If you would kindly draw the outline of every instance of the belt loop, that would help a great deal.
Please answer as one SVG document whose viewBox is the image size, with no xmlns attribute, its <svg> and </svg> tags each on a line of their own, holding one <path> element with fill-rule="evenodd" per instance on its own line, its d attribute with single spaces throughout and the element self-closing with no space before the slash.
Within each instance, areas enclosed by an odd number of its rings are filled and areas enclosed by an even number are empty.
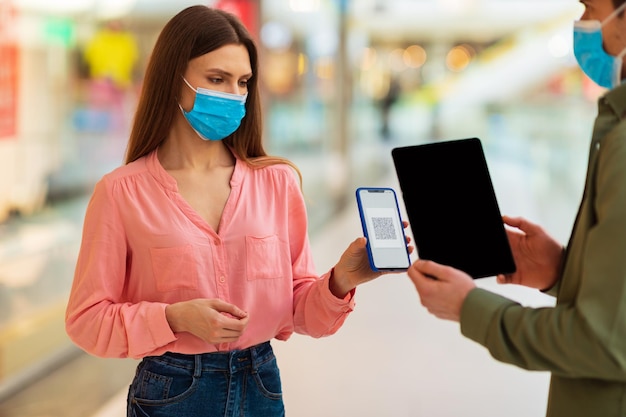
<svg viewBox="0 0 626 417">
<path fill-rule="evenodd" d="M 256 373 L 258 369 L 258 350 L 257 350 L 259 345 L 256 345 L 249 348 L 250 355 L 251 361 L 251 366 L 254 374 L 255 373 Z"/>
<path fill-rule="evenodd" d="M 201 357 L 203 357 L 199 354 L 195 354 L 194 357 L 194 378 L 198 378 L 201 376 L 202 372 L 202 361 Z"/>
<path fill-rule="evenodd" d="M 228 357 L 228 372 L 229 374 L 233 374 L 234 373 L 236 368 L 234 364 L 236 363 L 236 351 L 231 351 L 227 353 Z"/>
</svg>

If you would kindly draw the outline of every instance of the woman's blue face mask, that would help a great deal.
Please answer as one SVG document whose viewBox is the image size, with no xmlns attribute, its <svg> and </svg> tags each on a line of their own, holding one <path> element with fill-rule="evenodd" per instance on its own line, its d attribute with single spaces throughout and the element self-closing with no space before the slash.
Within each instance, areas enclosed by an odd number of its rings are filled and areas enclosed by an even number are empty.
<svg viewBox="0 0 626 417">
<path fill-rule="evenodd" d="M 183 114 L 191 126 L 202 139 L 207 140 L 221 140 L 228 136 L 237 130 L 246 112 L 245 103 L 248 95 L 231 94 L 202 88 L 194 89 L 184 77 L 183 79 L 188 87 L 196 92 L 195 102 L 191 111 L 187 112 L 178 104 Z"/>
<path fill-rule="evenodd" d="M 622 59 L 626 52 L 626 48 L 617 56 L 610 55 L 605 51 L 603 46 L 602 27 L 626 8 L 626 2 L 618 8 L 602 22 L 595 20 L 579 20 L 574 23 L 574 34 L 573 41 L 574 53 L 578 63 L 581 68 L 586 75 L 597 84 L 608 89 L 615 87 L 621 83 Z"/>
</svg>

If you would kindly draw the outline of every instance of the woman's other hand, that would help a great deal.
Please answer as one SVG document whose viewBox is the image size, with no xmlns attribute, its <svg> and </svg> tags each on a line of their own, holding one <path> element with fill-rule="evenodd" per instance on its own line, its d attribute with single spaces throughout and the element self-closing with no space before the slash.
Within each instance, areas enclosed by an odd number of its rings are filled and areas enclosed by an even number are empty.
<svg viewBox="0 0 626 417">
<path fill-rule="evenodd" d="M 167 319 L 173 332 L 188 332 L 207 342 L 214 344 L 234 342 L 239 339 L 247 325 L 249 320 L 248 314 L 236 306 L 218 299 L 196 299 L 168 305 L 165 310 Z"/>
</svg>

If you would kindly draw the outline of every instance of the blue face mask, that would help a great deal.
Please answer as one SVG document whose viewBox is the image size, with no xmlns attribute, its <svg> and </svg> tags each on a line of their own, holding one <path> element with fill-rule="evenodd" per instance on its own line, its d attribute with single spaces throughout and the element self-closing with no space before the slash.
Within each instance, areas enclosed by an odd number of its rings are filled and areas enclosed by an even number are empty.
<svg viewBox="0 0 626 417">
<path fill-rule="evenodd" d="M 201 88 L 194 89 L 183 77 L 184 82 L 196 93 L 195 101 L 192 110 L 187 112 L 178 104 L 183 114 L 191 126 L 202 139 L 207 140 L 221 140 L 228 136 L 238 129 L 242 120 L 246 113 L 245 103 L 248 95 L 244 95 L 232 94 Z"/>
<path fill-rule="evenodd" d="M 586 75 L 597 84 L 605 88 L 609 89 L 619 85 L 621 81 L 622 59 L 626 52 L 625 48 L 617 57 L 607 54 L 603 47 L 602 27 L 624 9 L 626 2 L 618 8 L 602 22 L 595 20 L 582 20 L 574 22 L 574 34 L 573 41 L 574 53 L 578 63 L 581 68 Z"/>
</svg>

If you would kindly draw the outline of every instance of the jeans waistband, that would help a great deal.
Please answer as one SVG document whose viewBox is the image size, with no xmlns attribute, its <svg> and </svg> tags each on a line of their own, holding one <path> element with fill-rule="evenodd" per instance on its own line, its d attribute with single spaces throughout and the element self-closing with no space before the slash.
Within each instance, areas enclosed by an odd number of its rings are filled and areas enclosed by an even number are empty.
<svg viewBox="0 0 626 417">
<path fill-rule="evenodd" d="M 174 366 L 190 369 L 194 369 L 197 375 L 203 371 L 227 371 L 233 373 L 244 368 L 256 368 L 274 357 L 273 351 L 270 342 L 266 342 L 241 350 L 235 350 L 227 352 L 217 352 L 197 354 L 184 354 L 171 352 L 167 352 L 160 356 L 153 359 L 167 362 Z"/>
</svg>

